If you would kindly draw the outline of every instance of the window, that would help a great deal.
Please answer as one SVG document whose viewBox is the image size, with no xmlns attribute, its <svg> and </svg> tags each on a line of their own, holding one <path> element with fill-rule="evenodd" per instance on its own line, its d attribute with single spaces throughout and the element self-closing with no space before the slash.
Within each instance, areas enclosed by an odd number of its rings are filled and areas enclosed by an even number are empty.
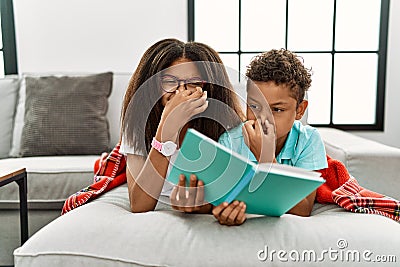
<svg viewBox="0 0 400 267">
<path fill-rule="evenodd" d="M 14 74 L 18 73 L 17 66 L 16 50 L 15 35 L 14 20 L 13 9 L 13 5 L 12 0 L 0 0 L 0 9 L 1 25 L 0 48 L 0 77 L 4 77 L 4 75 L 10 74 Z"/>
<path fill-rule="evenodd" d="M 312 85 L 308 93 L 309 103 L 308 122 L 314 126 L 326 126 L 349 130 L 383 130 L 387 41 L 388 31 L 389 0 L 242 0 L 188 0 L 188 29 L 189 39 L 208 44 L 219 52 L 224 63 L 229 67 L 244 73 L 251 58 L 259 53 L 273 49 L 285 48 L 295 52 L 304 59 L 305 65 L 313 70 Z M 241 75 L 237 75 L 232 82 L 239 82 Z"/>
</svg>

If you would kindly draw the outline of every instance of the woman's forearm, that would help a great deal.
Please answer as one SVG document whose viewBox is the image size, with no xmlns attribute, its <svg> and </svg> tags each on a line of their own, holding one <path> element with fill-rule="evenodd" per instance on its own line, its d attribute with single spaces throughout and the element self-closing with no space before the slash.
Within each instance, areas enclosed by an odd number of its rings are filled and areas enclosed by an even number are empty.
<svg viewBox="0 0 400 267">
<path fill-rule="evenodd" d="M 131 211 L 136 213 L 150 211 L 155 209 L 160 194 L 163 186 L 169 162 L 167 158 L 154 149 L 151 149 L 149 154 L 141 169 L 140 170 L 130 169 L 129 166 L 135 166 L 129 160 L 129 155 L 128 157 L 127 178 Z"/>
<path fill-rule="evenodd" d="M 133 212 L 144 212 L 154 210 L 157 204 L 164 182 L 169 164 L 169 156 L 168 158 L 152 147 L 144 163 L 139 164 L 135 164 L 128 159 L 127 166 L 134 166 L 132 171 L 127 168 L 127 176 L 129 194 L 131 210 Z M 172 140 L 176 142 L 178 141 L 178 131 L 174 132 L 164 131 L 165 119 L 162 118 L 155 136 L 155 139 L 161 142 L 164 142 Z M 129 175 L 129 171 L 131 171 Z"/>
</svg>

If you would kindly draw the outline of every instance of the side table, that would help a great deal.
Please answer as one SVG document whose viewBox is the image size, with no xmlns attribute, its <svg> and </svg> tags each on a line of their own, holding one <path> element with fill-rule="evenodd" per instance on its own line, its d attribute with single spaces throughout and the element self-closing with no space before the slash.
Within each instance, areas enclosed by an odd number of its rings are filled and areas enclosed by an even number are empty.
<svg viewBox="0 0 400 267">
<path fill-rule="evenodd" d="M 1 187 L 12 182 L 16 182 L 18 184 L 19 188 L 20 215 L 20 219 L 21 241 L 21 245 L 25 243 L 28 238 L 28 220 L 27 197 L 27 173 L 25 168 L 15 170 L 3 171 L 0 172 L 0 187 Z"/>
</svg>

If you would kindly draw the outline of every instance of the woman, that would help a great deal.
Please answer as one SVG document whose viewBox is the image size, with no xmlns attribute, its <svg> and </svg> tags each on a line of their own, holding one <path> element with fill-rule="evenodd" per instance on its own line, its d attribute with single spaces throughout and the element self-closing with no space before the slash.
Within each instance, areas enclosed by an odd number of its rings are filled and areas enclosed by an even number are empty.
<svg viewBox="0 0 400 267">
<path fill-rule="evenodd" d="M 212 205 L 203 203 L 202 196 L 203 192 L 202 181 L 198 181 L 194 175 L 191 176 L 188 194 L 185 188 L 176 188 L 172 191 L 172 186 L 164 182 L 170 163 L 170 157 L 174 151 L 179 146 L 188 127 L 194 128 L 217 141 L 222 133 L 240 124 L 244 117 L 237 98 L 221 60 L 217 53 L 207 45 L 195 42 L 185 43 L 175 39 L 164 39 L 151 46 L 144 54 L 135 72 L 132 77 L 124 99 L 122 111 L 122 140 L 120 152 L 127 155 L 127 179 L 131 208 L 132 212 L 142 212 L 154 210 L 160 195 L 170 196 L 173 192 L 171 199 L 172 206 L 176 209 L 189 212 L 211 213 Z M 181 177 L 180 185 L 184 185 L 184 177 Z"/>
</svg>

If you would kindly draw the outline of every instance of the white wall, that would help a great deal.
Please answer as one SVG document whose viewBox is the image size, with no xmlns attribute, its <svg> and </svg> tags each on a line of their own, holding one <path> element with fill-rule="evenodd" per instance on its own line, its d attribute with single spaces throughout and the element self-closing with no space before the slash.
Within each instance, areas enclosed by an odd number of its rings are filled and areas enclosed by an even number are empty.
<svg viewBox="0 0 400 267">
<path fill-rule="evenodd" d="M 187 0 L 150 0 L 146 1 L 134 0 L 14 0 L 18 63 L 20 72 L 53 72 L 57 71 L 82 72 L 110 71 L 119 72 L 132 72 L 136 67 L 139 60 L 145 49 L 157 40 L 167 37 L 173 37 L 183 40 L 187 40 Z M 369 132 L 353 132 L 356 134 L 389 145 L 400 147 L 400 120 L 396 114 L 400 114 L 400 76 L 398 72 L 400 68 L 400 7 L 400 1 L 391 1 L 389 28 L 387 71 L 385 110 L 385 127 L 384 132 L 373 131 Z"/>
<path fill-rule="evenodd" d="M 187 41 L 187 0 L 153 0 L 149 1 L 133 0 L 14 0 L 15 23 L 19 72 L 52 72 L 56 71 L 83 72 L 110 71 L 119 72 L 133 72 L 143 52 L 153 43 L 163 38 L 172 37 Z"/>
<path fill-rule="evenodd" d="M 389 145 L 395 146 L 400 148 L 400 77 L 399 73 L 400 67 L 400 49 L 399 51 L 400 43 L 400 1 L 390 1 L 389 33 L 388 40 L 387 71 L 386 84 L 385 115 L 385 123 L 384 132 L 354 132 L 355 134 Z M 360 96 L 361 100 L 362 96 Z"/>
</svg>

